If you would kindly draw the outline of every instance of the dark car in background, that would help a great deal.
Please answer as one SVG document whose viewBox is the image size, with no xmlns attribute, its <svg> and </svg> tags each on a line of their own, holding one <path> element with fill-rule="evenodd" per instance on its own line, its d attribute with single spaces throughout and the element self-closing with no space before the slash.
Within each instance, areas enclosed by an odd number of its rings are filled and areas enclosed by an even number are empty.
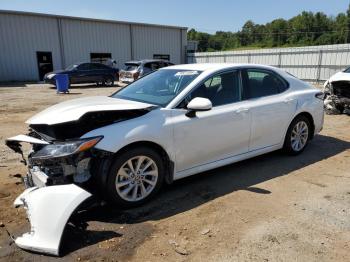
<svg viewBox="0 0 350 262">
<path fill-rule="evenodd" d="M 69 77 L 70 84 L 96 83 L 99 86 L 113 86 L 115 81 L 119 81 L 119 69 L 115 68 L 99 63 L 81 63 L 79 64 L 75 64 L 71 65 L 64 70 L 59 70 L 55 71 L 45 74 L 44 79 L 45 83 L 55 84 L 55 76 L 59 74 L 67 74 Z"/>
<path fill-rule="evenodd" d="M 119 72 L 119 80 L 122 82 L 126 83 L 130 83 L 141 77 L 154 71 L 160 68 L 161 68 L 173 65 L 173 64 L 167 61 L 163 60 L 159 60 L 153 59 L 154 60 L 150 60 L 130 61 L 125 63 L 125 67 Z"/>
</svg>

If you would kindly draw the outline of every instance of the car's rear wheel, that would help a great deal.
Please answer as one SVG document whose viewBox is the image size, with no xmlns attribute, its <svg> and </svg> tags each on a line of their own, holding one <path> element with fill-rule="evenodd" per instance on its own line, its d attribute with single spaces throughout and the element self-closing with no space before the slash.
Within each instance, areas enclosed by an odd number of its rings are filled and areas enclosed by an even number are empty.
<svg viewBox="0 0 350 262">
<path fill-rule="evenodd" d="M 311 126 L 310 122 L 308 118 L 304 116 L 299 116 L 293 120 L 288 129 L 285 140 L 284 145 L 284 150 L 288 153 L 292 155 L 296 155 L 301 153 L 306 147 L 310 139 L 311 135 Z"/>
<path fill-rule="evenodd" d="M 111 77 L 107 77 L 104 81 L 104 83 L 103 81 L 104 86 L 111 87 L 114 85 L 114 79 Z"/>
<path fill-rule="evenodd" d="M 117 156 L 110 170 L 107 183 L 108 198 L 115 204 L 124 208 L 128 208 L 137 206 L 147 201 L 158 192 L 163 182 L 164 166 L 162 158 L 157 152 L 152 149 L 144 147 L 139 148 L 134 148 L 124 152 Z"/>
</svg>

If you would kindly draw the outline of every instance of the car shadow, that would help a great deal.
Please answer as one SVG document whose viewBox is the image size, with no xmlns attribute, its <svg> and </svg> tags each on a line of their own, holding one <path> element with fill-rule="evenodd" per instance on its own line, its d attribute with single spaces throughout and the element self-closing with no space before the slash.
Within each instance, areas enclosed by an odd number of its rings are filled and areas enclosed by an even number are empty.
<svg viewBox="0 0 350 262">
<path fill-rule="evenodd" d="M 63 236 L 63 241 L 61 241 L 62 245 L 60 248 L 60 256 L 65 256 L 74 251 L 86 247 L 91 246 L 97 243 L 102 242 L 114 238 L 122 237 L 123 235 L 119 233 L 113 231 L 105 230 L 100 231 L 90 230 L 86 230 L 86 227 L 75 226 L 77 223 L 74 224 L 70 223 L 66 226 Z"/>
<path fill-rule="evenodd" d="M 258 184 L 282 176 L 291 175 L 292 172 L 313 164 L 336 155 L 346 150 L 350 149 L 350 143 L 336 138 L 322 135 L 317 135 L 303 153 L 297 156 L 289 156 L 279 151 L 274 152 L 243 161 L 196 175 L 176 181 L 171 185 L 165 186 L 161 192 L 154 199 L 144 206 L 128 210 L 122 211 L 109 206 L 98 206 L 78 214 L 75 218 L 82 223 L 87 223 L 90 221 L 97 221 L 109 223 L 130 224 L 163 219 L 188 211 L 212 200 L 239 190 L 246 190 L 253 193 L 260 194 L 273 194 L 273 192 L 256 186 Z"/>
</svg>

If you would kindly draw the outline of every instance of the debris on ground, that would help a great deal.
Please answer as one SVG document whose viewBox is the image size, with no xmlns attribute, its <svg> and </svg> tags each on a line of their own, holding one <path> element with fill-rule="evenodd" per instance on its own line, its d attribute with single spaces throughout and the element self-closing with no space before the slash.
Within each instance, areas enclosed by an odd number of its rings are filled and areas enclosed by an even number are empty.
<svg viewBox="0 0 350 262">
<path fill-rule="evenodd" d="M 180 247 L 175 247 L 175 249 L 174 249 L 176 253 L 180 254 L 181 255 L 189 255 L 190 253 L 189 251 L 184 248 L 183 248 L 179 246 Z"/>
<path fill-rule="evenodd" d="M 181 255 L 188 255 L 191 253 L 182 245 L 178 244 L 175 240 L 171 239 L 168 242 L 173 248 L 175 252 Z"/>
<path fill-rule="evenodd" d="M 206 234 L 210 233 L 210 229 L 205 229 L 201 231 L 202 236 L 203 235 L 207 235 Z"/>
</svg>

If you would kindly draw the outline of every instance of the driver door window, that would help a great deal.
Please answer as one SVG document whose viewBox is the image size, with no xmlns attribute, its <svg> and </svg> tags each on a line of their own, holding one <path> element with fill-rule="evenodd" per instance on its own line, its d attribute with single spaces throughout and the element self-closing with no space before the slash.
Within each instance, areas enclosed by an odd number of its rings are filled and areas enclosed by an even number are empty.
<svg viewBox="0 0 350 262">
<path fill-rule="evenodd" d="M 201 97 L 209 99 L 212 103 L 213 107 L 218 106 L 229 104 L 240 101 L 241 99 L 241 89 L 239 72 L 237 70 L 232 72 L 226 72 L 212 77 L 207 80 L 190 94 L 186 100 L 189 101 L 197 97 Z"/>
</svg>

